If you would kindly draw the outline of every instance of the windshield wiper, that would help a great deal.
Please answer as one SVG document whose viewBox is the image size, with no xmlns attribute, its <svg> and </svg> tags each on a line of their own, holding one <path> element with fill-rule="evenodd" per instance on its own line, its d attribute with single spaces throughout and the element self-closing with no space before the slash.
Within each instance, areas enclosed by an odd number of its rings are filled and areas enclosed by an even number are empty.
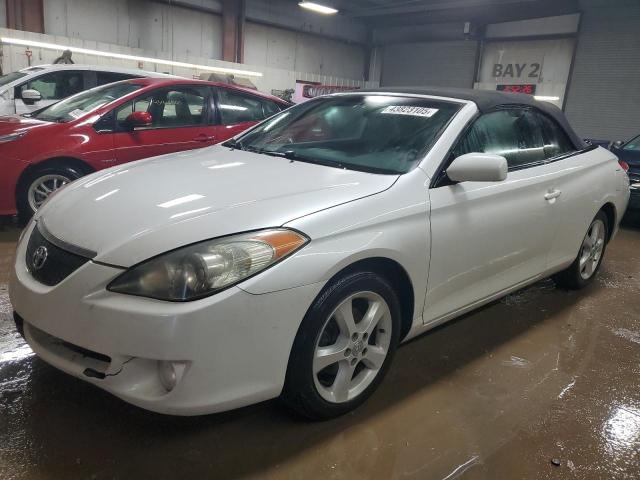
<svg viewBox="0 0 640 480">
<path fill-rule="evenodd" d="M 233 138 L 232 138 L 222 144 L 223 146 L 231 148 L 232 150 L 235 149 L 243 150 L 243 148 L 242 143 L 237 140 Z"/>
<path fill-rule="evenodd" d="M 398 175 L 399 172 L 387 169 L 376 167 L 354 164 L 345 164 L 337 160 L 321 159 L 304 156 L 292 150 L 282 151 L 269 150 L 263 149 L 249 145 L 243 147 L 243 150 L 250 152 L 288 159 L 292 162 L 297 161 L 347 170 L 351 170 L 360 171 L 368 173 L 373 173 L 389 175 Z"/>
</svg>

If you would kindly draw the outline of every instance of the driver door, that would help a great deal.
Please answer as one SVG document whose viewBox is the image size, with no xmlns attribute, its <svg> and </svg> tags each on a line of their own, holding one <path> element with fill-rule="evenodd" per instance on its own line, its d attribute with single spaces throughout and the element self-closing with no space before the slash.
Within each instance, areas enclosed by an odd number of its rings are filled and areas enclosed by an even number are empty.
<svg viewBox="0 0 640 480">
<path fill-rule="evenodd" d="M 116 110 L 116 131 L 114 138 L 117 162 L 122 163 L 163 154 L 205 147 L 216 143 L 215 126 L 211 125 L 210 116 L 211 97 L 209 88 L 192 85 L 190 86 L 177 86 L 158 89 L 140 96 Z M 152 115 L 152 126 L 132 130 L 126 126 L 126 119 L 132 111 L 146 111 Z"/>
<path fill-rule="evenodd" d="M 470 308 L 515 286 L 522 285 L 541 276 L 546 269 L 547 258 L 557 230 L 559 217 L 555 198 L 547 199 L 556 187 L 557 178 L 553 171 L 558 167 L 545 162 L 544 143 L 540 127 L 531 111 L 524 109 L 508 109 L 486 114 L 479 118 L 461 139 L 453 151 L 450 160 L 465 153 L 478 152 L 498 154 L 507 158 L 509 169 L 507 180 L 500 182 L 451 182 L 444 176 L 429 189 L 431 208 L 431 260 L 424 316 L 425 323 L 434 322 L 453 313 Z"/>
</svg>

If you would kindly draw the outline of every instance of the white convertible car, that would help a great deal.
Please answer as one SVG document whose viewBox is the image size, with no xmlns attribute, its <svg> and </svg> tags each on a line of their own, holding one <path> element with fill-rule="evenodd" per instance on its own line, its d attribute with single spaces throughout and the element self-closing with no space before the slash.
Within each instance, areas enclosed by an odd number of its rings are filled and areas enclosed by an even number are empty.
<svg viewBox="0 0 640 480">
<path fill-rule="evenodd" d="M 75 181 L 50 199 L 26 228 L 19 243 L 9 290 L 17 324 L 34 351 L 45 361 L 140 407 L 169 414 L 197 415 L 230 409 L 280 396 L 293 409 L 311 418 L 329 418 L 352 410 L 372 394 L 389 368 L 397 345 L 463 313 L 550 275 L 564 288 L 580 288 L 592 281 L 629 200 L 628 177 L 615 156 L 605 149 L 585 145 L 570 128 L 560 109 L 527 96 L 467 90 L 394 89 L 330 95 L 290 108 L 228 142 L 210 148 L 163 156 L 111 168 Z"/>
</svg>

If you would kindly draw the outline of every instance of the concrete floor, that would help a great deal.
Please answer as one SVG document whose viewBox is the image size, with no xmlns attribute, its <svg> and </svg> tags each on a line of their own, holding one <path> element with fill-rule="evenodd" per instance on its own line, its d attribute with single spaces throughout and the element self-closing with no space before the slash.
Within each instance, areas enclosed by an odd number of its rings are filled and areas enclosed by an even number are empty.
<svg viewBox="0 0 640 480">
<path fill-rule="evenodd" d="M 0 231 L 0 479 L 142 478 L 379 479 L 402 478 L 437 479 L 640 479 L 640 228 L 625 227 L 610 246 L 599 279 L 583 292 L 559 292 L 549 279 L 433 331 L 400 348 L 387 378 L 377 393 L 357 412 L 326 423 L 306 423 L 292 418 L 273 401 L 229 413 L 196 418 L 174 418 L 148 413 L 126 404 L 92 386 L 68 376 L 37 360 L 14 332 L 6 289 L 7 273 L 17 234 L 15 230 Z"/>
</svg>

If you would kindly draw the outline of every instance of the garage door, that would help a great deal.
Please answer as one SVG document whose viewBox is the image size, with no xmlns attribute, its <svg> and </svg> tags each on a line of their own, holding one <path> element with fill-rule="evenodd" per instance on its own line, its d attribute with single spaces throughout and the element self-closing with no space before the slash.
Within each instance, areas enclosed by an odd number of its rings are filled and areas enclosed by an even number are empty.
<svg viewBox="0 0 640 480">
<path fill-rule="evenodd" d="M 572 79 L 569 87 L 566 110 L 569 119 L 578 133 L 584 137 L 609 140 L 628 139 L 640 133 L 640 36 L 638 32 L 640 24 L 640 6 L 635 2 L 631 2 L 619 8 L 587 8 L 583 14 Z"/>
<path fill-rule="evenodd" d="M 381 86 L 444 86 L 472 88 L 474 83 L 474 74 L 477 50 L 477 41 L 442 41 L 419 43 L 386 45 L 383 50 Z"/>
</svg>

